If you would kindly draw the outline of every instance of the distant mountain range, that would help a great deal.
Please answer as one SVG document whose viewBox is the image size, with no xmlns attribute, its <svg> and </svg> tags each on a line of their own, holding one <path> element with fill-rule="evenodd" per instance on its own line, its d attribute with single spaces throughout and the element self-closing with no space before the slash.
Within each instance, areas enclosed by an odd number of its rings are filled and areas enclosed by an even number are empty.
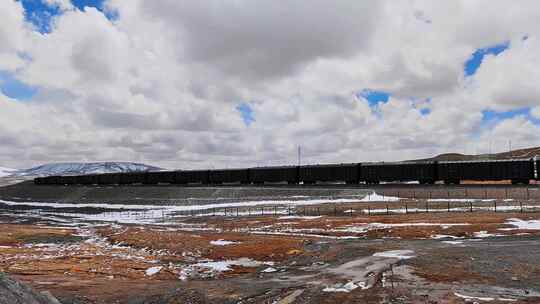
<svg viewBox="0 0 540 304">
<path fill-rule="evenodd" d="M 0 167 L 0 177 L 3 177 L 12 175 L 17 171 L 19 170 L 15 169 L 7 168 L 3 167 Z"/>
<path fill-rule="evenodd" d="M 490 154 L 469 155 L 456 153 L 449 153 L 441 154 L 431 158 L 422 159 L 414 160 L 415 161 L 464 161 L 471 160 L 508 159 L 513 159 L 532 158 L 536 156 L 540 157 L 540 147 L 534 147 L 530 148 L 520 149 L 506 152 Z"/>
<path fill-rule="evenodd" d="M 65 175 L 78 175 L 108 173 L 157 171 L 164 170 L 161 168 L 140 163 L 126 162 L 103 162 L 81 163 L 72 162 L 74 163 L 56 163 L 46 164 L 28 169 L 13 169 L 0 167 L 0 177 L 15 178 L 20 178 L 24 179 L 31 178 L 38 176 Z M 534 147 L 532 148 L 520 149 L 507 152 L 491 154 L 469 155 L 454 153 L 441 154 L 434 157 L 423 159 L 418 159 L 413 161 L 455 161 L 474 160 L 497 159 L 507 159 L 530 158 L 536 156 L 540 156 L 540 147 Z"/>
<path fill-rule="evenodd" d="M 28 169 L 17 170 L 0 167 L 0 177 L 31 177 L 40 176 L 63 175 L 80 175 L 106 173 L 130 172 L 153 171 L 159 171 L 163 169 L 161 168 L 138 163 L 126 162 L 95 162 L 91 163 L 54 163 L 42 165 Z"/>
</svg>

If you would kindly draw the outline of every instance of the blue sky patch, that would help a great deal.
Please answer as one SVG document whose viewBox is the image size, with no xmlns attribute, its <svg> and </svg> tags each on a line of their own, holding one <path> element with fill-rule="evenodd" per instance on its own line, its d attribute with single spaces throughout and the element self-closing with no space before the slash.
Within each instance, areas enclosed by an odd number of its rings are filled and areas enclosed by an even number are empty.
<svg viewBox="0 0 540 304">
<path fill-rule="evenodd" d="M 246 103 L 240 103 L 236 108 L 236 109 L 240 114 L 246 126 L 250 126 L 253 122 L 255 122 L 254 112 L 252 108 Z"/>
<path fill-rule="evenodd" d="M 429 115 L 431 113 L 431 109 L 429 108 L 422 108 L 420 109 L 420 113 L 422 116 L 426 116 Z"/>
<path fill-rule="evenodd" d="M 72 4 L 80 10 L 84 10 L 85 7 L 93 7 L 97 9 L 103 13 L 108 19 L 112 21 L 117 19 L 118 17 L 118 12 L 114 11 L 105 10 L 104 7 L 104 0 L 72 0 Z"/>
<path fill-rule="evenodd" d="M 490 47 L 477 49 L 472 55 L 470 59 L 466 61 L 464 69 L 465 76 L 469 76 L 474 75 L 481 64 L 485 55 L 492 54 L 496 56 L 504 51 L 509 48 L 510 44 L 509 42 L 503 42 L 505 43 L 495 45 Z"/>
<path fill-rule="evenodd" d="M 540 125 L 540 119 L 535 118 L 531 113 L 531 107 L 525 107 L 507 111 L 495 111 L 487 109 L 482 111 L 482 125 L 495 124 L 499 122 L 507 119 L 511 119 L 518 116 L 523 116 L 533 123 L 539 125 Z"/>
<path fill-rule="evenodd" d="M 21 2 L 25 11 L 25 17 L 26 21 L 32 23 L 39 33 L 50 33 L 52 30 L 52 22 L 55 17 L 60 15 L 63 13 L 61 8 L 57 5 L 49 5 L 43 0 L 17 0 Z M 114 20 L 118 18 L 118 12 L 104 11 L 104 0 L 72 0 L 71 2 L 77 9 L 82 10 L 86 7 L 93 7 L 104 13 L 105 16 L 110 20 Z"/>
<path fill-rule="evenodd" d="M 390 95 L 389 93 L 382 91 L 368 89 L 364 89 L 356 96 L 364 98 L 368 103 L 370 107 L 374 107 L 378 105 L 380 103 L 387 103 L 389 99 Z"/>
<path fill-rule="evenodd" d="M 28 100 L 32 98 L 37 92 L 37 88 L 26 84 L 17 79 L 10 73 L 4 71 L 0 71 L 0 91 L 5 95 L 13 99 L 22 100 Z"/>
<path fill-rule="evenodd" d="M 47 33 L 51 32 L 52 28 L 52 21 L 54 17 L 60 15 L 62 12 L 59 6 L 50 6 L 46 4 L 43 0 L 20 0 L 21 3 L 25 11 L 25 17 L 26 21 L 30 23 L 41 33 Z"/>
</svg>

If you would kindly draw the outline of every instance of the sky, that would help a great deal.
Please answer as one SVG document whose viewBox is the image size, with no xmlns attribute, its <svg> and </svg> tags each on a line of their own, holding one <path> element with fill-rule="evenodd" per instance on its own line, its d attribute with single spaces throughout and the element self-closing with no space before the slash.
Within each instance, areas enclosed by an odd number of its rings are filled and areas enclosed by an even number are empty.
<svg viewBox="0 0 540 304">
<path fill-rule="evenodd" d="M 214 168 L 294 164 L 301 145 L 302 163 L 329 163 L 402 160 L 427 157 L 446 152 L 483 153 L 507 151 L 510 140 L 513 148 L 540 146 L 540 1 L 522 0 L 518 6 L 497 0 L 462 0 L 439 2 L 424 0 L 256 1 L 108 0 L 4 0 L 0 3 L 0 167 L 24 168 L 50 162 L 83 161 L 136 161 L 173 169 Z"/>
</svg>

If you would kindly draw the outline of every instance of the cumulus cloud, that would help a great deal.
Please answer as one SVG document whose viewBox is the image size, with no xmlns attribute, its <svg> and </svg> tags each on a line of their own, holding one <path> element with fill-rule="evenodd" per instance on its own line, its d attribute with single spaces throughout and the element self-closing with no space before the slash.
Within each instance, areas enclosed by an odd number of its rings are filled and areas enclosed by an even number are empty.
<svg viewBox="0 0 540 304">
<path fill-rule="evenodd" d="M 305 162 L 338 162 L 418 158 L 449 151 L 466 152 L 485 152 L 493 136 L 514 137 L 516 147 L 537 143 L 538 126 L 522 115 L 485 127 L 482 111 L 486 109 L 501 111 L 532 107 L 531 116 L 540 117 L 539 93 L 535 83 L 540 46 L 538 42 L 540 6 L 536 1 L 527 1 L 518 6 L 510 6 L 504 1 L 456 1 L 441 3 L 426 1 L 264 1 L 177 1 L 107 0 L 100 10 L 90 7 L 78 10 L 67 0 L 45 0 L 49 5 L 61 7 L 60 15 L 54 17 L 50 33 L 37 33 L 24 17 L 24 10 L 19 1 L 0 1 L 0 71 L 7 71 L 22 82 L 39 89 L 31 100 L 23 102 L 0 94 L 0 165 L 21 167 L 52 161 L 134 160 L 174 168 L 225 167 L 295 163 L 297 147 L 301 145 Z M 510 48 L 499 55 L 486 55 L 475 75 L 464 77 L 464 64 L 476 50 L 508 41 Z M 375 108 L 358 95 L 364 88 L 390 93 L 390 99 Z M 257 119 L 247 126 L 236 108 L 247 103 Z"/>
</svg>

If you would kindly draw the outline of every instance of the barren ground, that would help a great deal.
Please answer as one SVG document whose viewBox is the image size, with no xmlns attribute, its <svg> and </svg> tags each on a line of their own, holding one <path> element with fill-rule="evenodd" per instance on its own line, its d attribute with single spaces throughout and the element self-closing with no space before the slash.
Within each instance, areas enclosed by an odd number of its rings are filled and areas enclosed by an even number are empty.
<svg viewBox="0 0 540 304">
<path fill-rule="evenodd" d="M 488 208 L 465 212 L 419 212 L 424 202 L 402 202 L 370 202 L 370 210 L 385 209 L 387 204 L 396 210 L 402 210 L 407 203 L 407 213 L 366 215 L 366 203 L 321 204 L 309 206 L 312 214 L 305 216 L 299 206 L 290 215 L 247 215 L 245 208 L 227 216 L 170 216 L 163 220 L 138 224 L 137 220 L 121 223 L 81 218 L 63 210 L 58 215 L 46 210 L 37 213 L 29 207 L 0 209 L 0 271 L 7 273 L 39 290 L 48 290 L 63 303 L 368 303 L 540 303 L 540 212 L 493 212 Z M 449 206 L 446 202 L 433 202 L 432 208 L 443 210 Z M 466 208 L 467 204 L 453 201 L 451 208 Z M 493 202 L 485 202 L 489 208 Z"/>
</svg>

